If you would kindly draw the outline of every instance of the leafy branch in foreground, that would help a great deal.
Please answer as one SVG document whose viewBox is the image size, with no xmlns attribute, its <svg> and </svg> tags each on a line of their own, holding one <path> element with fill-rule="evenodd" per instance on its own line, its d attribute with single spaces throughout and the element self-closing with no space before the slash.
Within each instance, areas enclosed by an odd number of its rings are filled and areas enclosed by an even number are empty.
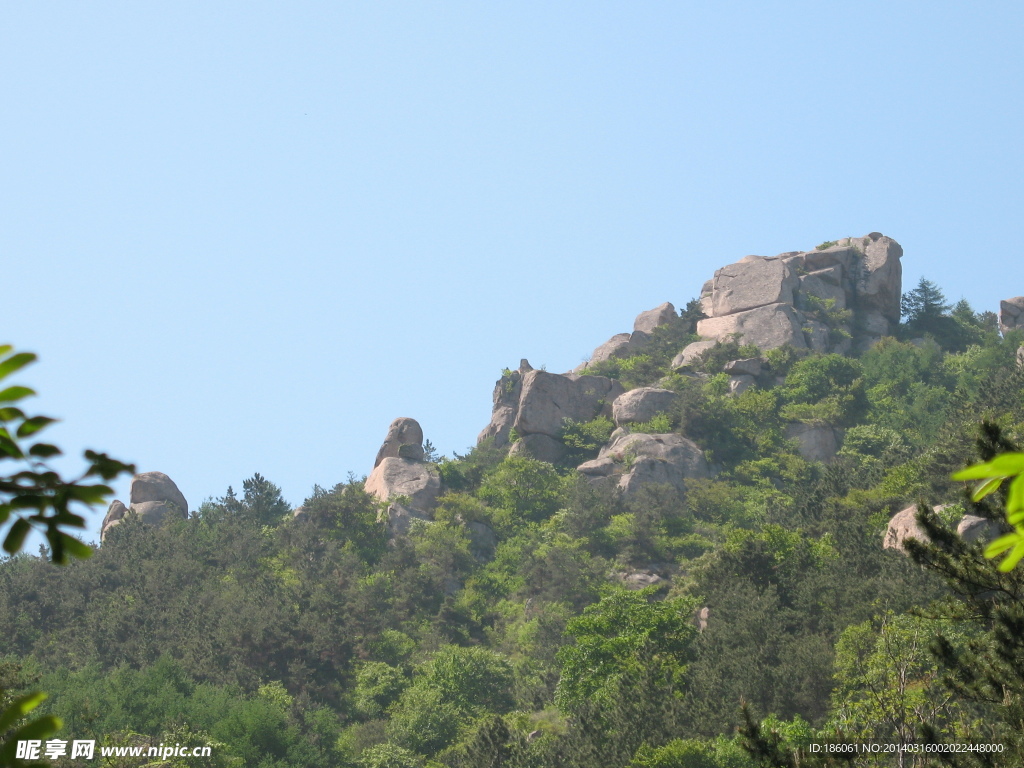
<svg viewBox="0 0 1024 768">
<path fill-rule="evenodd" d="M 985 550 L 986 557 L 995 558 L 1009 550 L 1009 554 L 999 563 L 999 570 L 1006 572 L 1012 569 L 1024 556 L 1024 452 L 1009 452 L 998 455 L 990 461 L 974 465 L 954 474 L 952 478 L 957 481 L 977 480 L 981 481 L 972 493 L 972 499 L 977 502 L 999 489 L 1005 480 L 1010 480 L 1007 490 L 1005 503 L 1007 520 L 1014 530 L 990 543 Z"/>
<path fill-rule="evenodd" d="M 92 549 L 67 531 L 86 527 L 84 518 L 72 511 L 73 504 L 93 505 L 101 503 L 114 491 L 105 484 L 123 473 L 134 473 L 135 467 L 90 450 L 83 454 L 89 465 L 81 476 L 67 482 L 45 460 L 61 455 L 61 450 L 51 443 L 29 441 L 57 420 L 43 415 L 28 416 L 17 404 L 36 393 L 32 389 L 19 385 L 9 385 L 0 390 L 0 462 L 15 462 L 9 473 L 0 474 L 0 528 L 11 523 L 3 542 L 3 550 L 11 555 L 21 551 L 28 535 L 34 529 L 42 530 L 48 542 L 52 561 L 63 565 L 71 557 L 83 559 L 92 555 Z M 46 698 L 45 693 L 33 692 L 16 697 L 0 710 L 0 766 L 27 765 L 16 757 L 17 741 L 41 739 L 56 732 L 63 725 L 59 719 L 49 715 L 36 718 L 19 726 Z M 14 353 L 11 345 L 0 345 L 0 383 L 37 359 L 34 353 Z M 91 479 L 100 479 L 100 483 L 84 482 Z M 0 688 L 0 702 L 4 692 Z"/>
</svg>

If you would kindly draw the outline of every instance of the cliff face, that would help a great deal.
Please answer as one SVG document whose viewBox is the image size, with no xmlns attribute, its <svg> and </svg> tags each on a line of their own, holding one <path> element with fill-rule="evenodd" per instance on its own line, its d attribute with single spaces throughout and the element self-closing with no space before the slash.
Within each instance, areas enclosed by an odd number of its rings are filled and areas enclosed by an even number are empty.
<svg viewBox="0 0 1024 768">
<path fill-rule="evenodd" d="M 774 257 L 749 256 L 718 270 L 713 278 L 704 284 L 701 295 L 702 310 L 709 317 L 698 324 L 697 332 L 704 339 L 723 342 L 735 336 L 742 342 L 767 350 L 787 344 L 822 352 L 847 352 L 853 344 L 864 348 L 886 335 L 899 323 L 902 288 L 901 245 L 878 232 L 859 238 L 848 238 L 826 243 L 812 251 L 784 253 Z"/>
</svg>

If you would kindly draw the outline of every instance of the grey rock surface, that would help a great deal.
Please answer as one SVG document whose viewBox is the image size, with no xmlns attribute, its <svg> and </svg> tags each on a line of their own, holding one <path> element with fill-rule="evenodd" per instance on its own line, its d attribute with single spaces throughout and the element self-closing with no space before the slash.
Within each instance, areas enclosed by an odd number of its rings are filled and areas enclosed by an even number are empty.
<svg viewBox="0 0 1024 768">
<path fill-rule="evenodd" d="M 142 522 L 153 525 L 160 524 L 166 519 L 173 517 L 183 518 L 184 516 L 179 508 L 175 503 L 167 501 L 147 501 L 138 503 L 132 504 L 130 508 L 130 512 L 136 514 Z"/>
<path fill-rule="evenodd" d="M 467 524 L 470 541 L 470 553 L 479 562 L 488 562 L 493 560 L 498 541 L 495 531 L 486 523 L 475 521 Z"/>
<path fill-rule="evenodd" d="M 754 377 L 761 375 L 763 366 L 760 358 L 747 358 L 728 362 L 723 367 L 723 371 L 728 374 L 737 376 L 742 375 L 746 375 Z"/>
<path fill-rule="evenodd" d="M 107 533 L 111 528 L 120 523 L 128 512 L 128 508 L 119 500 L 114 500 L 110 505 L 100 527 L 101 533 L 101 542 L 103 541 Z"/>
<path fill-rule="evenodd" d="M 858 306 L 877 310 L 892 323 L 896 324 L 900 321 L 901 313 L 902 269 L 900 260 L 903 254 L 902 247 L 895 241 L 888 237 L 873 232 L 870 236 L 861 239 L 864 255 L 859 277 L 856 284 Z"/>
<path fill-rule="evenodd" d="M 748 310 L 702 320 L 697 323 L 697 332 L 700 336 L 726 342 L 736 334 L 741 344 L 752 344 L 763 350 L 772 349 L 788 344 L 796 348 L 806 348 L 802 327 L 802 319 L 791 305 L 786 303 L 775 303 Z"/>
<path fill-rule="evenodd" d="M 729 376 L 729 388 L 730 394 L 737 395 L 745 391 L 755 384 L 755 378 L 749 375 L 742 374 Z"/>
<path fill-rule="evenodd" d="M 522 455 L 553 464 L 559 463 L 566 453 L 566 448 L 562 442 L 545 434 L 528 434 L 516 441 L 511 447 L 509 453 L 511 455 Z"/>
<path fill-rule="evenodd" d="M 617 427 L 632 422 L 647 422 L 657 415 L 668 411 L 673 405 L 676 399 L 676 393 L 671 390 L 651 387 L 642 387 L 622 393 L 614 401 L 612 407 L 612 416 Z"/>
<path fill-rule="evenodd" d="M 591 355 L 589 363 L 592 364 L 605 361 L 614 358 L 627 357 L 631 352 L 631 334 L 627 333 L 620 333 L 615 335 L 595 349 Z"/>
<path fill-rule="evenodd" d="M 385 458 L 400 456 L 414 460 L 423 460 L 423 432 L 421 426 L 415 419 L 407 417 L 401 417 L 394 420 L 389 427 L 386 437 L 374 461 L 374 468 Z"/>
<path fill-rule="evenodd" d="M 681 435 L 673 433 L 663 434 L 629 433 L 619 435 L 600 451 L 598 461 L 610 459 L 617 465 L 621 465 L 621 469 L 615 469 L 622 474 L 617 485 L 628 495 L 644 485 L 654 483 L 666 483 L 672 485 L 681 495 L 685 494 L 685 480 L 691 478 L 705 478 L 711 476 L 711 471 L 702 450 L 694 443 Z M 598 465 L 588 461 L 584 474 L 595 476 L 595 469 L 608 467 L 606 463 Z"/>
<path fill-rule="evenodd" d="M 957 533 L 965 542 L 991 541 L 1001 534 L 1000 524 L 975 515 L 965 514 L 958 524 Z"/>
<path fill-rule="evenodd" d="M 407 507 L 425 513 L 431 512 L 434 508 L 441 489 L 440 478 L 436 470 L 430 465 L 420 462 L 394 457 L 388 457 L 383 459 L 379 465 L 375 467 L 365 483 L 366 492 L 377 497 L 381 501 L 388 501 L 400 496 L 408 497 Z"/>
<path fill-rule="evenodd" d="M 714 348 L 719 341 L 713 339 L 711 340 L 704 340 L 691 343 L 675 356 L 671 363 L 672 370 L 677 370 L 692 367 L 703 353 L 710 349 Z"/>
<path fill-rule="evenodd" d="M 797 276 L 787 263 L 779 259 L 768 259 L 761 257 L 748 257 L 739 262 L 722 268 L 715 273 L 711 305 L 711 315 L 716 317 L 744 311 L 771 304 L 792 304 L 794 291 L 800 283 Z"/>
<path fill-rule="evenodd" d="M 392 503 L 387 510 L 387 530 L 389 538 L 400 536 L 407 536 L 414 523 L 418 520 L 428 524 L 433 522 L 425 512 L 399 503 Z"/>
<path fill-rule="evenodd" d="M 1020 296 L 1000 301 L 999 323 L 1000 329 L 1003 334 L 1008 333 L 1013 330 L 1024 328 L 1024 296 Z"/>
<path fill-rule="evenodd" d="M 634 331 L 640 331 L 648 334 L 653 333 L 654 329 L 669 322 L 677 316 L 675 307 L 669 302 L 665 302 L 659 306 L 641 313 L 635 318 L 634 325 Z"/>
<path fill-rule="evenodd" d="M 135 475 L 131 481 L 130 490 L 130 506 L 134 507 L 139 504 L 147 502 L 168 502 L 176 506 L 181 516 L 187 516 L 188 506 L 184 497 L 174 482 L 165 474 L 161 472 L 148 472 Z"/>
<path fill-rule="evenodd" d="M 518 435 L 543 434 L 557 438 L 563 429 L 565 419 L 569 418 L 578 421 L 588 421 L 603 413 L 609 412 L 611 403 L 623 390 L 621 383 L 604 377 L 584 375 L 578 376 L 571 374 L 563 375 L 534 370 L 524 375 L 514 427 Z"/>
<path fill-rule="evenodd" d="M 817 462 L 827 462 L 834 458 L 839 448 L 838 441 L 835 429 L 828 425 L 809 424 L 798 422 L 787 425 L 785 433 L 787 439 L 795 440 L 797 444 L 797 451 L 805 460 Z"/>
<path fill-rule="evenodd" d="M 911 505 L 896 513 L 889 521 L 883 541 L 883 548 L 904 551 L 904 543 L 909 538 L 914 538 L 922 542 L 926 542 L 930 539 L 918 525 L 916 519 L 917 505 Z"/>
</svg>

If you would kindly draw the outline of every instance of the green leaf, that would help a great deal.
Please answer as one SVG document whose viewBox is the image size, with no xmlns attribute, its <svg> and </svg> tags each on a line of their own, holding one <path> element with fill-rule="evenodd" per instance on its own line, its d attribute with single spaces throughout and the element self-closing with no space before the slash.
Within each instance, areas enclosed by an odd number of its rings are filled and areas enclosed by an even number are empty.
<svg viewBox="0 0 1024 768">
<path fill-rule="evenodd" d="M 62 454 L 61 450 L 57 447 L 55 445 L 43 443 L 38 443 L 31 446 L 28 452 L 30 456 L 41 458 L 48 458 Z"/>
<path fill-rule="evenodd" d="M 87 559 L 93 555 L 93 549 L 74 537 L 62 533 L 64 547 L 68 554 L 78 559 Z"/>
<path fill-rule="evenodd" d="M 0 733 L 4 732 L 15 723 L 37 707 L 48 697 L 44 692 L 33 692 L 14 699 L 8 707 L 0 713 Z"/>
<path fill-rule="evenodd" d="M 4 378 L 31 363 L 35 361 L 38 357 L 33 353 L 18 353 L 0 363 L 0 379 Z"/>
<path fill-rule="evenodd" d="M 973 501 L 977 502 L 993 492 L 1000 486 L 1003 481 L 1004 477 L 994 477 L 979 484 L 972 493 L 971 497 Z"/>
<path fill-rule="evenodd" d="M 98 504 L 103 502 L 106 496 L 110 493 L 110 489 L 104 485 L 93 485 L 91 486 L 70 486 L 67 490 L 68 497 L 89 504 Z"/>
<path fill-rule="evenodd" d="M 3 545 L 3 549 L 10 554 L 15 554 L 20 551 L 28 534 L 31 530 L 31 524 L 23 518 L 19 518 L 14 522 L 5 539 Z"/>
<path fill-rule="evenodd" d="M 1010 483 L 1006 506 L 1008 514 L 1012 514 L 1024 511 L 1024 475 L 1020 475 Z"/>
<path fill-rule="evenodd" d="M 1020 541 L 1014 548 L 1006 558 L 999 564 L 998 569 L 1003 572 L 1009 572 L 1024 556 L 1024 541 Z"/>
<path fill-rule="evenodd" d="M 989 463 L 996 472 L 1005 476 L 1014 475 L 1024 473 L 1024 453 L 1018 452 L 1009 452 L 998 455 L 993 459 Z"/>
<path fill-rule="evenodd" d="M 5 407 L 0 407 L 0 420 L 5 421 L 14 421 L 24 419 L 25 415 L 21 409 L 11 406 L 7 406 Z"/>
<path fill-rule="evenodd" d="M 43 429 L 50 424 L 54 423 L 56 419 L 45 416 L 36 416 L 25 420 L 17 429 L 17 437 L 22 438 L 27 437 Z"/>
<path fill-rule="evenodd" d="M 984 551 L 985 557 L 990 559 L 994 558 L 1014 546 L 1022 538 L 1020 533 L 1010 533 L 996 539 L 987 545 Z"/>
<path fill-rule="evenodd" d="M 12 386 L 0 391 L 0 402 L 15 402 L 29 396 L 36 395 L 35 391 L 27 387 L 21 386 Z"/>
</svg>

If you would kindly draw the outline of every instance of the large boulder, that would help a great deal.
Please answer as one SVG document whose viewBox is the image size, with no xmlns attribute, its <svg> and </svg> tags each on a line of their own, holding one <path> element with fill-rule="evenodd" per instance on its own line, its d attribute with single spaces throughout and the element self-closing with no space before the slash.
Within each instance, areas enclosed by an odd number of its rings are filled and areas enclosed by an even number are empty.
<svg viewBox="0 0 1024 768">
<path fill-rule="evenodd" d="M 534 370 L 522 376 L 522 386 L 514 428 L 519 435 L 542 434 L 558 438 L 567 418 L 579 421 L 588 421 L 610 410 L 610 403 L 624 390 L 620 383 L 605 377 L 569 374 L 554 374 L 543 371 Z"/>
<path fill-rule="evenodd" d="M 828 425 L 795 422 L 788 425 L 785 432 L 786 438 L 797 442 L 797 451 L 806 461 L 821 462 L 828 462 L 834 458 L 839 448 L 839 441 L 835 429 Z"/>
<path fill-rule="evenodd" d="M 518 412 L 523 375 L 534 369 L 526 359 L 522 359 L 518 370 L 514 371 L 506 370 L 496 384 L 492 395 L 493 404 L 491 421 L 478 436 L 478 444 L 490 439 L 496 447 L 506 446 Z"/>
<path fill-rule="evenodd" d="M 177 512 L 183 517 L 187 517 L 188 507 L 185 498 L 176 485 L 166 474 L 159 472 L 147 472 L 135 475 L 131 481 L 130 490 L 130 506 L 133 508 L 140 504 L 147 502 L 166 502 L 177 508 Z"/>
<path fill-rule="evenodd" d="M 386 457 L 372 471 L 365 484 L 365 491 L 385 502 L 400 496 L 408 498 L 405 506 L 420 512 L 431 512 L 435 507 L 441 488 L 440 478 L 435 468 L 425 463 L 397 457 Z"/>
<path fill-rule="evenodd" d="M 695 365 L 703 354 L 709 350 L 714 348 L 719 342 L 713 339 L 693 342 L 689 344 L 680 352 L 675 357 L 671 363 L 672 370 L 679 370 L 689 368 Z"/>
<path fill-rule="evenodd" d="M 528 434 L 517 440 L 510 448 L 509 455 L 521 455 L 553 464 L 559 463 L 566 454 L 566 447 L 561 441 L 544 434 Z"/>
<path fill-rule="evenodd" d="M 101 524 L 101 541 L 104 540 L 109 530 L 121 523 L 128 511 L 127 507 L 119 500 L 115 499 L 110 505 L 106 514 Z"/>
<path fill-rule="evenodd" d="M 822 352 L 846 352 L 853 346 L 863 349 L 889 333 L 900 317 L 902 248 L 895 241 L 875 231 L 861 238 L 844 238 L 824 244 L 809 252 L 788 252 L 775 257 L 748 256 L 717 271 L 713 280 L 703 285 L 700 301 L 707 318 L 698 324 L 697 333 L 708 340 L 728 341 L 735 338 L 766 350 L 787 344 Z M 853 309 L 852 323 L 834 313 Z M 858 330 L 862 335 L 851 341 L 849 334 Z"/>
<path fill-rule="evenodd" d="M 648 334 L 653 333 L 654 329 L 669 322 L 677 317 L 676 311 L 674 305 L 669 302 L 665 302 L 659 306 L 641 313 L 635 318 L 634 325 L 634 331 Z"/>
<path fill-rule="evenodd" d="M 157 525 L 169 518 L 187 519 L 188 511 L 187 501 L 176 485 L 166 474 L 159 472 L 147 472 L 134 475 L 130 487 L 130 504 L 126 507 L 119 499 L 112 502 L 101 525 L 101 542 L 110 530 L 124 521 L 130 515 L 134 515 L 146 524 Z"/>
<path fill-rule="evenodd" d="M 748 257 L 739 262 L 722 268 L 715 273 L 712 287 L 711 316 L 718 317 L 773 304 L 793 304 L 794 290 L 800 285 L 797 276 L 787 263 L 779 259 L 759 257 Z"/>
<path fill-rule="evenodd" d="M 130 511 L 138 516 L 141 521 L 148 524 L 157 525 L 161 523 L 166 519 L 173 517 L 182 517 L 180 510 L 175 503 L 165 501 L 148 501 L 131 505 Z"/>
<path fill-rule="evenodd" d="M 894 324 L 899 324 L 901 313 L 902 270 L 901 260 L 903 253 L 902 247 L 895 241 L 879 233 L 872 233 L 861 240 L 863 255 L 859 277 L 856 284 L 858 307 L 876 310 Z"/>
<path fill-rule="evenodd" d="M 917 505 L 912 505 L 901 510 L 890 519 L 883 541 L 883 548 L 905 551 L 905 543 L 907 539 L 912 538 L 922 542 L 929 542 L 928 537 L 916 522 Z"/>
<path fill-rule="evenodd" d="M 612 404 L 613 420 L 618 427 L 631 422 L 637 423 L 650 421 L 653 417 L 670 409 L 675 401 L 676 393 L 671 390 L 649 387 L 642 387 L 625 392 L 618 396 Z"/>
<path fill-rule="evenodd" d="M 389 537 L 407 536 L 415 521 L 422 521 L 426 523 L 432 523 L 431 518 L 424 512 L 399 503 L 392 503 L 387 509 L 387 529 Z"/>
<path fill-rule="evenodd" d="M 741 344 L 753 344 L 763 350 L 773 349 L 787 344 L 797 348 L 806 348 L 802 325 L 802 319 L 789 303 L 775 303 L 748 310 L 701 320 L 697 325 L 697 332 L 700 336 L 724 342 L 730 340 L 735 336 Z"/>
<path fill-rule="evenodd" d="M 1024 296 L 1020 296 L 1004 300 L 1000 302 L 999 324 L 1001 332 L 1005 334 L 1015 329 L 1024 328 Z"/>
<path fill-rule="evenodd" d="M 387 434 L 374 462 L 374 467 L 378 466 L 384 458 L 401 456 L 415 460 L 423 460 L 423 432 L 421 427 L 415 419 L 407 417 L 402 417 L 394 420 L 389 427 Z"/>
<path fill-rule="evenodd" d="M 890 520 L 883 538 L 883 548 L 894 549 L 901 552 L 905 552 L 905 541 L 911 537 L 925 544 L 930 540 L 927 535 L 916 522 L 917 504 L 906 507 L 895 514 Z M 934 506 L 934 512 L 938 513 L 947 508 L 946 504 Z"/>
<path fill-rule="evenodd" d="M 1001 528 L 999 523 L 979 516 L 967 514 L 961 520 L 957 527 L 957 533 L 965 542 L 989 541 L 1001 535 Z"/>
<path fill-rule="evenodd" d="M 628 494 L 647 484 L 664 483 L 672 485 L 681 495 L 685 493 L 685 480 L 691 478 L 705 478 L 711 476 L 710 468 L 700 448 L 687 438 L 675 433 L 663 434 L 629 433 L 624 432 L 613 438 L 610 443 L 601 450 L 598 459 L 580 466 L 579 471 L 591 477 L 596 477 L 620 474 L 618 487 Z"/>
<path fill-rule="evenodd" d="M 577 374 L 584 373 L 590 365 L 616 358 L 626 358 L 638 353 L 645 347 L 650 339 L 649 333 L 637 330 L 632 333 L 623 333 L 617 334 L 594 350 L 588 362 L 584 363 L 572 372 Z"/>
</svg>

